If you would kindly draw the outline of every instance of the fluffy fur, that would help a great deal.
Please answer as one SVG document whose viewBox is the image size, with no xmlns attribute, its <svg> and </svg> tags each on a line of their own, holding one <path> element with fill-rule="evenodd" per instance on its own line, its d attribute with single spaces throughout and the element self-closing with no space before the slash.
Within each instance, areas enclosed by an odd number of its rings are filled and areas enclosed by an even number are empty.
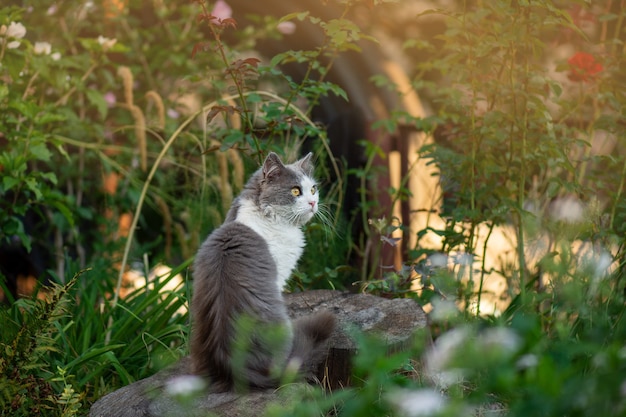
<svg viewBox="0 0 626 417">
<path fill-rule="evenodd" d="M 319 202 L 310 154 L 293 164 L 284 165 L 276 154 L 270 153 L 261 168 L 254 173 L 232 206 L 223 225 L 209 236 L 198 251 L 194 265 L 194 292 L 192 302 L 193 323 L 190 348 L 193 372 L 208 377 L 213 391 L 227 391 L 236 388 L 268 388 L 276 386 L 287 369 L 305 370 L 319 353 L 334 327 L 335 319 L 331 313 L 325 312 L 290 323 L 281 291 L 304 250 L 305 240 L 301 227 L 317 213 Z"/>
</svg>

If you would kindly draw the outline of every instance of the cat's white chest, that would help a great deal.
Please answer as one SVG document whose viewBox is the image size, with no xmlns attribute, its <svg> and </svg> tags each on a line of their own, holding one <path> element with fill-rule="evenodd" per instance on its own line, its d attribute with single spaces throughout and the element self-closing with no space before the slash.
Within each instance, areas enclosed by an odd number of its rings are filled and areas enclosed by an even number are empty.
<svg viewBox="0 0 626 417">
<path fill-rule="evenodd" d="M 246 200 L 242 201 L 235 220 L 249 227 L 260 235 L 267 243 L 272 257 L 277 267 L 277 285 L 279 290 L 282 291 L 293 270 L 302 254 L 305 243 L 304 233 L 299 227 L 278 222 L 276 222 L 261 215 L 252 203 Z"/>
</svg>

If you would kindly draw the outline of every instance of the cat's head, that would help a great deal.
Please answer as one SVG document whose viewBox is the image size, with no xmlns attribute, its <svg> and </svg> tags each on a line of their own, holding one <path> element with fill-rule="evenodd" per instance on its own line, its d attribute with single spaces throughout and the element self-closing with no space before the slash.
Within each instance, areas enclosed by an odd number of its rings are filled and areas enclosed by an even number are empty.
<svg viewBox="0 0 626 417">
<path fill-rule="evenodd" d="M 316 182 L 313 178 L 314 167 L 312 161 L 312 153 L 291 164 L 283 164 L 278 155 L 272 152 L 266 158 L 260 171 L 259 197 L 257 201 L 262 211 L 267 215 L 275 217 L 294 225 L 301 226 L 308 222 L 318 211 L 319 195 Z"/>
</svg>

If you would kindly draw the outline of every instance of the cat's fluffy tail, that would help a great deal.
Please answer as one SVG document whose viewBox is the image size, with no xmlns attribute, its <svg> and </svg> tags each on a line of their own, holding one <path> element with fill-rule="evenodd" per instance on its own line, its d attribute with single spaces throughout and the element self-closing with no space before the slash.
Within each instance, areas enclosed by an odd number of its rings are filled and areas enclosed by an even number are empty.
<svg viewBox="0 0 626 417">
<path fill-rule="evenodd" d="M 300 318 L 293 322 L 293 340 L 291 352 L 289 359 L 289 368 L 296 368 L 307 377 L 314 372 L 325 354 L 326 341 L 331 335 L 336 325 L 336 319 L 334 315 L 327 311 L 322 311 L 313 315 Z"/>
</svg>

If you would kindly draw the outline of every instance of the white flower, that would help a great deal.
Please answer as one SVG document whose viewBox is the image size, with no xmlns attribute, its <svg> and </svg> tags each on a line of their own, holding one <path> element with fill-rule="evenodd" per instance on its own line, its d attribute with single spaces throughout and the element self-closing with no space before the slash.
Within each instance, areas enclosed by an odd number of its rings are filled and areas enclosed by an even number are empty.
<svg viewBox="0 0 626 417">
<path fill-rule="evenodd" d="M 492 355 L 503 355 L 507 357 L 514 354 L 521 346 L 522 341 L 519 335 L 511 329 L 506 327 L 496 327 L 487 329 L 479 336 L 478 341 L 480 344 L 480 351 Z"/>
<path fill-rule="evenodd" d="M 296 29 L 296 25 L 294 22 L 290 21 L 283 21 L 285 22 L 281 22 L 277 25 L 277 29 L 280 33 L 288 35 L 295 33 Z"/>
<path fill-rule="evenodd" d="M 506 327 L 493 327 L 477 333 L 471 327 L 459 327 L 442 334 L 429 349 L 424 356 L 424 362 L 426 374 L 439 388 L 446 388 L 462 382 L 466 376 L 474 370 L 491 364 L 496 365 L 513 357 L 520 349 L 522 340 L 516 332 Z"/>
<path fill-rule="evenodd" d="M 103 50 L 106 51 L 110 49 L 116 44 L 117 40 L 116 38 L 112 39 L 104 37 L 100 35 L 97 39 L 98 43 L 101 45 Z"/>
<path fill-rule="evenodd" d="M 463 266 L 470 266 L 472 265 L 474 261 L 474 257 L 472 254 L 463 252 L 465 253 L 459 253 L 454 256 L 454 264 L 460 265 Z"/>
<path fill-rule="evenodd" d="M 553 201 L 550 208 L 550 214 L 553 220 L 568 223 L 581 223 L 584 219 L 585 208 L 581 200 L 573 196 L 564 196 Z"/>
<path fill-rule="evenodd" d="M 33 51 L 36 55 L 49 55 L 51 52 L 51 44 L 47 42 L 35 42 L 34 46 Z"/>
<path fill-rule="evenodd" d="M 186 396 L 194 394 L 204 390 L 206 387 L 206 383 L 203 378 L 193 375 L 181 375 L 167 381 L 165 389 L 166 393 L 172 396 Z"/>
<path fill-rule="evenodd" d="M 17 39 L 21 39 L 25 36 L 26 32 L 26 29 L 24 25 L 20 23 L 12 22 L 11 22 L 6 30 L 6 37 L 11 38 Z"/>
<path fill-rule="evenodd" d="M 446 404 L 446 399 L 437 391 L 430 389 L 406 390 L 398 390 L 389 394 L 389 400 L 398 410 L 402 416 L 410 417 L 429 416 L 442 412 Z"/>
<path fill-rule="evenodd" d="M 431 319 L 434 323 L 443 322 L 447 321 L 454 318 L 459 314 L 459 310 L 454 302 L 450 300 L 446 300 L 439 297 L 435 297 L 432 301 L 433 309 L 430 314 Z"/>
<path fill-rule="evenodd" d="M 8 39 L 15 39 L 8 42 L 6 47 L 9 49 L 14 49 L 18 48 L 21 42 L 18 40 L 23 38 L 26 33 L 26 29 L 24 25 L 20 23 L 11 22 L 8 27 L 5 25 L 0 26 L 0 36 L 6 37 Z M 6 42 L 6 40 L 2 40 L 0 43 Z"/>
<path fill-rule="evenodd" d="M 56 61 L 60 60 L 61 56 L 62 55 L 58 52 L 54 52 L 56 53 L 52 53 L 51 56 L 52 60 Z"/>
<path fill-rule="evenodd" d="M 610 271 L 610 268 L 614 261 L 614 260 L 611 254 L 603 250 L 595 260 L 594 271 L 594 277 L 597 278 L 605 277 Z"/>
<path fill-rule="evenodd" d="M 446 388 L 452 385 L 462 382 L 464 378 L 465 370 L 460 368 L 453 367 L 452 363 L 466 344 L 471 342 L 471 334 L 469 329 L 461 327 L 448 331 L 440 336 L 426 353 L 424 359 L 426 373 L 439 387 Z"/>
<path fill-rule="evenodd" d="M 428 258 L 428 260 L 431 266 L 437 268 L 443 268 L 447 267 L 448 263 L 448 255 L 447 255 L 443 253 L 432 253 Z"/>
<path fill-rule="evenodd" d="M 538 359 L 536 355 L 532 354 L 526 354 L 522 356 L 521 356 L 516 363 L 516 366 L 520 369 L 527 369 L 536 367 L 538 364 Z"/>
<path fill-rule="evenodd" d="M 614 259 L 612 255 L 604 249 L 600 249 L 598 253 L 587 254 L 582 260 L 582 264 L 584 271 L 591 274 L 591 285 L 588 293 L 589 297 L 595 297 L 601 283 L 605 279 L 609 276 Z"/>
</svg>

